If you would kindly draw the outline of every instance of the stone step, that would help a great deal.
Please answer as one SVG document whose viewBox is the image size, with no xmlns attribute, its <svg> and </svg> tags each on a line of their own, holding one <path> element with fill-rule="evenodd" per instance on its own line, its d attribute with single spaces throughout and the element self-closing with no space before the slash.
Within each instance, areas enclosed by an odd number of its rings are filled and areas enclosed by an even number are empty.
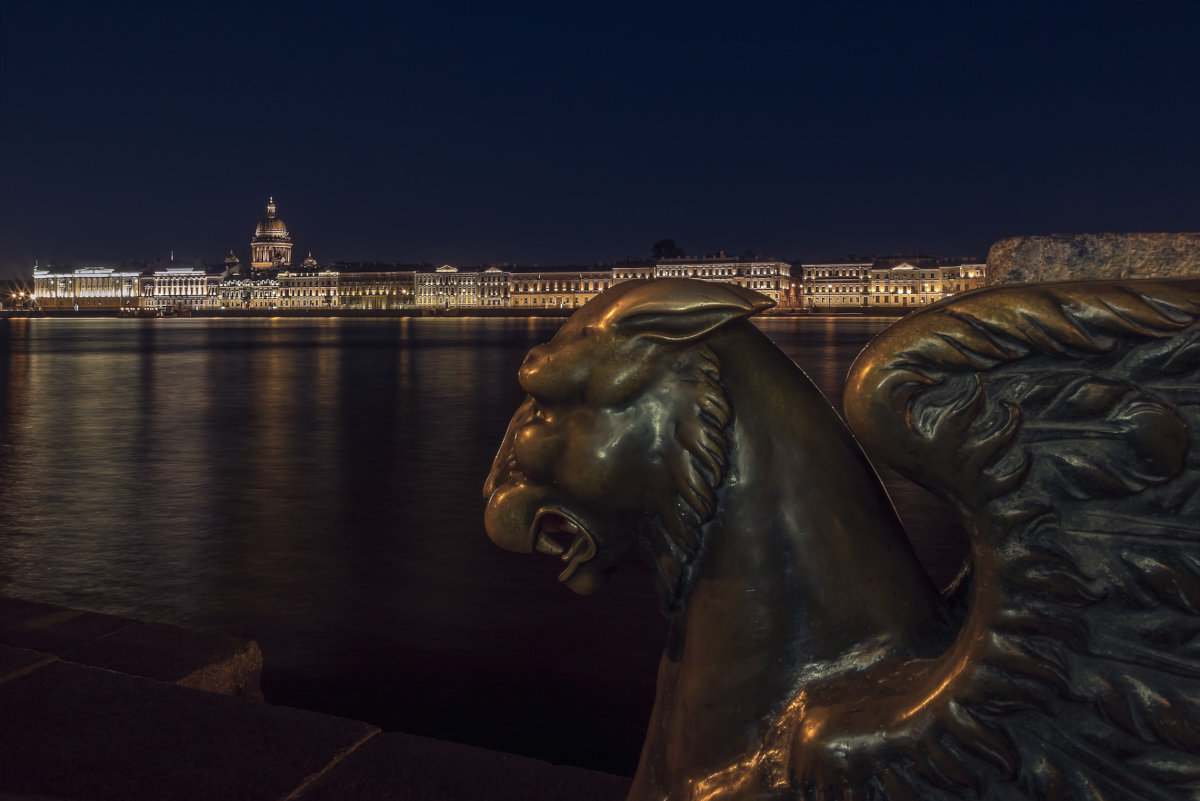
<svg viewBox="0 0 1200 801">
<path fill-rule="evenodd" d="M 379 731 L 364 723 L 187 688 L 92 667 L 55 660 L 0 685 L 0 791 L 99 801 L 138 801 L 145 799 L 283 801 Z"/>
<path fill-rule="evenodd" d="M 29 601 L 0 597 L 0 645 L 22 648 L 57 656 L 65 660 L 203 690 L 261 699 L 262 656 L 257 644 L 252 640 Z"/>
</svg>

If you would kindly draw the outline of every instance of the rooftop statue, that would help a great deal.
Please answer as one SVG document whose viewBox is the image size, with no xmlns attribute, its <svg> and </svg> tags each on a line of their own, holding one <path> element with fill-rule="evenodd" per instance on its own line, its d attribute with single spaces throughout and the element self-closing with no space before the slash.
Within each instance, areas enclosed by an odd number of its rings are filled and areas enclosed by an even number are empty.
<svg viewBox="0 0 1200 801">
<path fill-rule="evenodd" d="M 848 376 L 845 407 L 857 441 L 807 377 L 746 319 L 771 303 L 739 286 L 670 279 L 619 284 L 578 310 L 550 342 L 530 350 L 518 377 L 528 396 L 512 419 L 485 487 L 487 533 L 501 548 L 559 556 L 562 582 L 580 594 L 595 591 L 620 560 L 650 564 L 669 625 L 652 717 L 629 799 L 1185 799 L 1200 795 L 1200 460 L 1193 434 L 1200 426 L 1200 280 L 1106 281 L 992 288 L 957 296 L 898 322 L 867 347 Z M 940 594 L 927 578 L 859 441 L 876 457 L 954 502 L 972 539 L 969 561 L 956 583 Z"/>
</svg>

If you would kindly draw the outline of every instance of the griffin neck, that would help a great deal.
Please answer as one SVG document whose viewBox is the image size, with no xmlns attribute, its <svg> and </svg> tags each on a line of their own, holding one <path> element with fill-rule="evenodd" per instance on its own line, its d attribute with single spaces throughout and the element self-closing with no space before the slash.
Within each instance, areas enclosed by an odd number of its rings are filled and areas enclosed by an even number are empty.
<svg viewBox="0 0 1200 801">
<path fill-rule="evenodd" d="M 682 607 L 673 615 L 667 649 L 660 664 L 655 708 L 630 799 L 689 797 L 691 782 L 732 764 L 756 749 L 776 718 L 808 683 L 887 658 L 918 654 L 918 630 L 935 612 L 937 593 L 916 558 L 874 470 L 824 397 L 794 364 L 748 323 L 738 322 L 706 341 L 718 355 L 734 418 L 728 430 L 730 468 L 720 488 L 718 512 L 703 528 L 703 547 L 690 569 Z"/>
</svg>

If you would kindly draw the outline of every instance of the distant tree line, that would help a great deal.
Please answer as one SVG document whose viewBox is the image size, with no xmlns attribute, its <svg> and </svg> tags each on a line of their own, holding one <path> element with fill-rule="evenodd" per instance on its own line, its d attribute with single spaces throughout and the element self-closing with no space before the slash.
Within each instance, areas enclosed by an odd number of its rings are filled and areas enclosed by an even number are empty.
<svg viewBox="0 0 1200 801">
<path fill-rule="evenodd" d="M 673 239 L 668 238 L 657 241 L 651 247 L 652 258 L 656 260 L 665 259 L 683 258 L 686 254 L 682 248 L 678 247 Z"/>
</svg>

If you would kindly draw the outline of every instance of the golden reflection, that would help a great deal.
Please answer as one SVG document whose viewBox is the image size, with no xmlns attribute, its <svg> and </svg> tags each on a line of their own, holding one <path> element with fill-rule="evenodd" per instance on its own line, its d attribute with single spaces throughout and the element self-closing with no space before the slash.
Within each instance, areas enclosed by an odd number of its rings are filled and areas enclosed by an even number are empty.
<svg viewBox="0 0 1200 801">
<path fill-rule="evenodd" d="M 783 790 L 790 784 L 789 756 L 790 750 L 790 733 L 805 722 L 808 694 L 802 690 L 781 713 L 777 724 L 766 736 L 763 743 L 753 754 L 707 776 L 691 782 L 691 794 L 694 801 L 710 801 L 720 796 L 731 796 L 747 791 L 756 783 L 760 789 Z"/>
</svg>

